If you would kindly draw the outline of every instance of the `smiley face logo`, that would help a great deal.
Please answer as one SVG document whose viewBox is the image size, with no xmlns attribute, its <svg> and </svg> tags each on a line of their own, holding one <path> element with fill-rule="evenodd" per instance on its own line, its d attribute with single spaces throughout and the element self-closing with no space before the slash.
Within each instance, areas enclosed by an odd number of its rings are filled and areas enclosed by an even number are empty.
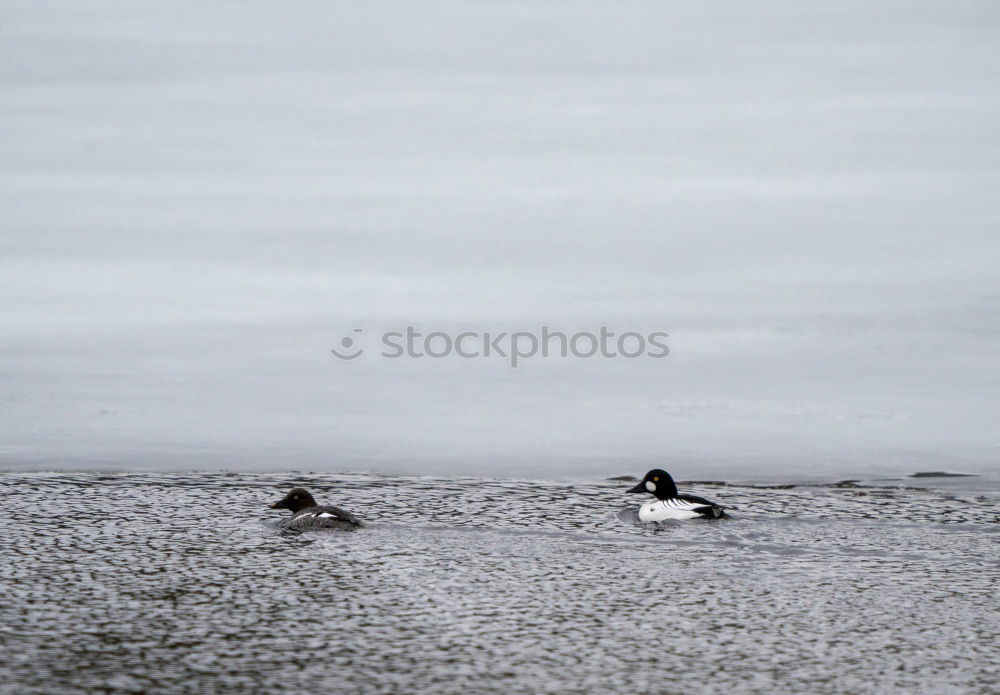
<svg viewBox="0 0 1000 695">
<path fill-rule="evenodd" d="M 354 352 L 350 352 L 355 345 L 355 339 L 347 335 L 339 342 L 344 351 L 343 353 L 336 348 L 331 348 L 331 353 L 343 360 L 352 360 L 360 356 L 364 353 L 364 349 L 359 347 Z M 352 333 L 361 334 L 362 329 L 356 328 Z"/>
</svg>

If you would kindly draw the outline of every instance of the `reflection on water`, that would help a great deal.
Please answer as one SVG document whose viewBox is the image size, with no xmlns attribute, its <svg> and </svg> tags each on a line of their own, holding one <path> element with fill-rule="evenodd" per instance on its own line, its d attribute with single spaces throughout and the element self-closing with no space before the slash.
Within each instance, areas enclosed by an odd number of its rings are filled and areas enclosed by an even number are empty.
<svg viewBox="0 0 1000 695">
<path fill-rule="evenodd" d="M 640 525 L 635 520 L 636 501 L 623 481 L 571 484 L 465 479 L 397 478 L 356 475 L 134 474 L 9 474 L 0 475 L 3 565 L 0 571 L 0 692 L 502 692 L 762 692 L 988 692 L 996 682 L 998 542 L 997 504 L 992 496 L 921 489 L 850 487 L 772 489 L 700 485 L 685 486 L 735 509 L 731 521 Z M 264 506 L 291 485 L 306 485 L 320 502 L 341 505 L 371 524 L 356 533 L 282 534 L 269 522 L 283 517 Z"/>
</svg>

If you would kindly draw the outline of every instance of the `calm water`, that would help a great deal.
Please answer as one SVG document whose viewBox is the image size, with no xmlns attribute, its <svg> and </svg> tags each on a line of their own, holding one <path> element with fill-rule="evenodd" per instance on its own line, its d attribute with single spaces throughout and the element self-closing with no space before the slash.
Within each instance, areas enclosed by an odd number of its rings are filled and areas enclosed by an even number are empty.
<svg viewBox="0 0 1000 695">
<path fill-rule="evenodd" d="M 0 691 L 7 693 L 132 692 L 613 692 L 900 692 L 995 693 L 998 676 L 997 586 L 1000 575 L 998 507 L 995 492 L 978 490 L 975 481 L 919 481 L 924 489 L 903 488 L 896 480 L 873 486 L 762 488 L 701 483 L 685 488 L 736 508 L 730 521 L 639 525 L 633 515 L 640 498 L 622 493 L 628 482 L 552 483 L 525 481 L 329 475 L 11 473 L 0 475 L 2 566 L 0 573 Z M 321 502 L 340 504 L 371 523 L 356 533 L 284 534 L 272 523 L 283 516 L 264 507 L 294 484 L 309 487 Z"/>
</svg>

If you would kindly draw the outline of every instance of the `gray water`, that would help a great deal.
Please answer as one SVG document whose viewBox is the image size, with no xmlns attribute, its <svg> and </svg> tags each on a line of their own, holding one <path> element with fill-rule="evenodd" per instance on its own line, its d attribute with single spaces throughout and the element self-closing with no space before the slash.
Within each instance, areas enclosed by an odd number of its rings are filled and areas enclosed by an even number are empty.
<svg viewBox="0 0 1000 695">
<path fill-rule="evenodd" d="M 997 461 L 1000 378 L 1000 198 L 998 5 L 980 0 L 802 2 L 798 0 L 469 2 L 462 0 L 352 2 L 229 0 L 4 1 L 0 10 L 0 469 L 197 469 L 205 462 L 240 470 L 325 469 L 333 451 L 340 466 L 410 474 L 531 476 L 600 475 L 609 458 L 685 460 L 702 476 L 787 474 L 802 467 L 827 478 L 940 466 L 981 474 Z M 412 324 L 421 332 L 502 331 L 667 331 L 671 353 L 667 359 L 533 359 L 512 370 L 503 359 L 383 360 L 374 335 Z M 345 364 L 329 351 L 362 327 L 367 355 Z"/>
<path fill-rule="evenodd" d="M 0 569 L 0 691 L 5 693 L 148 692 L 325 692 L 564 693 L 576 692 L 995 693 L 997 678 L 998 509 L 996 487 L 986 489 L 975 479 L 916 479 L 777 488 L 698 483 L 683 486 L 731 508 L 731 520 L 643 525 L 635 519 L 639 496 L 623 494 L 628 481 L 551 482 L 332 474 L 14 473 L 0 475 L 2 565 Z M 370 524 L 355 533 L 283 534 L 280 513 L 265 508 L 293 485 L 307 486 L 320 501 L 347 507 Z"/>
</svg>

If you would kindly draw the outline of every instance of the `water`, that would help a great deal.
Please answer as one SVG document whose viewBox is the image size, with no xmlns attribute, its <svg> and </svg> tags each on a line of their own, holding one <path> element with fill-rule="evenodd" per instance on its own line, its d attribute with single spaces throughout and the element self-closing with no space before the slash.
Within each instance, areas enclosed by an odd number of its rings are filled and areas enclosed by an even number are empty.
<svg viewBox="0 0 1000 695">
<path fill-rule="evenodd" d="M 199 468 L 210 465 L 257 471 L 327 468 L 333 451 L 339 466 L 413 474 L 530 476 L 599 475 L 606 461 L 669 456 L 705 476 L 733 478 L 723 466 L 764 476 L 798 470 L 803 460 L 826 479 L 939 465 L 976 474 L 997 461 L 1000 378 L 1000 195 L 1000 98 L 1000 12 L 984 0 L 920 3 L 905 0 L 646 2 L 575 0 L 517 3 L 438 0 L 358 3 L 203 0 L 4 1 L 0 10 L 0 469 Z M 421 332 L 504 331 L 667 331 L 672 355 L 665 360 L 529 360 L 515 370 L 504 359 L 382 360 L 376 333 L 411 325 Z M 356 362 L 341 363 L 328 351 L 360 326 L 368 353 Z"/>
<path fill-rule="evenodd" d="M 0 692 L 351 692 L 539 693 L 602 692 L 901 692 L 995 693 L 997 669 L 998 496 L 971 478 L 771 488 L 700 483 L 683 487 L 734 508 L 730 521 L 640 525 L 634 515 L 640 498 L 622 493 L 628 481 L 563 482 L 329 474 L 13 473 L 0 475 L 2 568 L 0 572 Z M 321 502 L 343 505 L 371 524 L 356 533 L 283 534 L 273 523 L 283 516 L 264 507 L 293 485 L 307 486 Z"/>
</svg>

